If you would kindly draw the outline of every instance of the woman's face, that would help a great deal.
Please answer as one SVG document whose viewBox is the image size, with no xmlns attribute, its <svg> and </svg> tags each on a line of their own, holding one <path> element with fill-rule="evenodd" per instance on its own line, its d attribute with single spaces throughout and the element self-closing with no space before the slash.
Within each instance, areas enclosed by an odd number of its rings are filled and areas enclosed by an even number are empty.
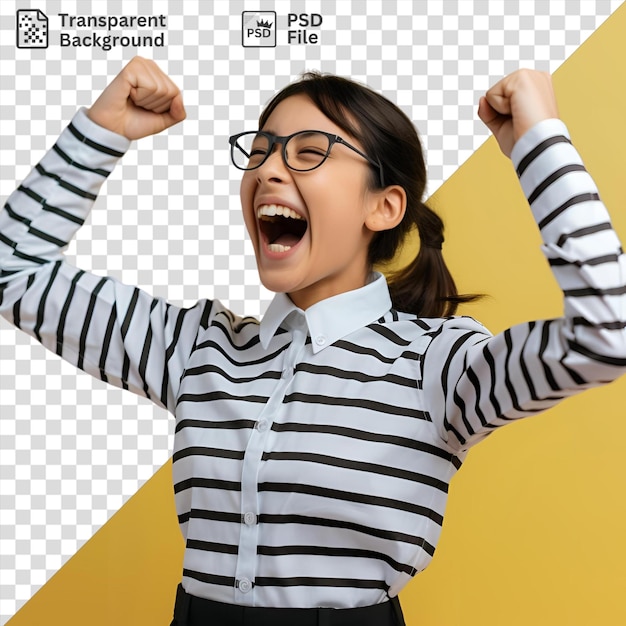
<svg viewBox="0 0 626 626">
<path fill-rule="evenodd" d="M 373 233 L 364 223 L 375 202 L 375 194 L 368 191 L 367 182 L 370 176 L 370 166 L 366 160 L 345 146 L 336 143 L 325 162 L 319 168 L 306 172 L 297 172 L 289 169 L 284 163 L 279 145 L 259 168 L 244 172 L 240 192 L 244 219 L 254 247 L 261 281 L 270 291 L 287 293 L 298 307 L 305 309 L 323 299 L 364 286 L 368 274 L 367 249 Z M 358 148 L 363 150 L 356 140 L 328 119 L 306 96 L 296 95 L 283 100 L 272 112 L 263 130 L 275 135 L 286 136 L 301 130 L 320 130 L 339 135 Z"/>
</svg>

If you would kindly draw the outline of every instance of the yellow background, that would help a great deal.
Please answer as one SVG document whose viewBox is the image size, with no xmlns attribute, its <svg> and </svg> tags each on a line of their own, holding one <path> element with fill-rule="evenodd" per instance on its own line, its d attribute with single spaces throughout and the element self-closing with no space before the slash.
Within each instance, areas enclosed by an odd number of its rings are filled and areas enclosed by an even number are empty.
<svg viewBox="0 0 626 626">
<path fill-rule="evenodd" d="M 442 538 L 433 561 L 401 594 L 408 626 L 626 625 L 626 471 L 622 459 L 626 434 L 626 379 L 570 400 L 547 413 L 504 428 L 474 450 L 453 482 Z M 166 464 L 7 624 L 11 626 L 80 626 L 167 625 L 170 620 L 176 584 L 180 577 L 183 545 L 175 515 L 171 483 L 171 464 Z M 479 319 L 494 332 L 526 319 L 560 316 L 560 295 L 539 247 L 540 240 L 511 167 L 490 138 L 430 200 L 448 223 L 445 255 L 462 292 L 484 292 L 490 297 L 461 311 Z M 622 5 L 556 72 L 554 78 L 561 115 L 598 186 L 622 240 L 626 242 L 626 79 L 626 5 Z"/>
</svg>

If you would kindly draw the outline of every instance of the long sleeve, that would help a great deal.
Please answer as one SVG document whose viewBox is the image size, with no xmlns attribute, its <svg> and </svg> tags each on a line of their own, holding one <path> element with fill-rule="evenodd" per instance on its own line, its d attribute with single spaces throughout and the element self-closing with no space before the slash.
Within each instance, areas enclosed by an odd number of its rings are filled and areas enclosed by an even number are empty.
<svg viewBox="0 0 626 626">
<path fill-rule="evenodd" d="M 467 318 L 453 318 L 445 321 L 436 331 L 425 355 L 424 384 L 431 412 L 443 438 L 454 450 L 466 450 L 498 427 L 512 420 L 537 413 L 580 391 L 615 379 L 626 371 L 626 259 L 596 187 L 571 143 L 565 125 L 559 120 L 545 120 L 530 130 L 516 143 L 511 158 L 543 239 L 542 249 L 564 294 L 564 316 L 558 319 L 529 322 L 515 326 L 493 337 L 482 326 Z"/>
<path fill-rule="evenodd" d="M 77 229 L 84 223 L 102 185 L 118 160 L 129 147 L 128 140 L 93 123 L 81 109 L 51 149 L 7 201 L 0 215 L 0 313 L 9 321 L 41 342 L 44 346 L 78 367 L 101 379 L 147 397 L 173 411 L 177 387 L 200 324 L 207 319 L 211 306 L 209 301 L 200 302 L 191 309 L 177 308 L 134 287 L 127 286 L 114 279 L 93 275 L 69 265 L 63 258 L 63 252 Z"/>
</svg>

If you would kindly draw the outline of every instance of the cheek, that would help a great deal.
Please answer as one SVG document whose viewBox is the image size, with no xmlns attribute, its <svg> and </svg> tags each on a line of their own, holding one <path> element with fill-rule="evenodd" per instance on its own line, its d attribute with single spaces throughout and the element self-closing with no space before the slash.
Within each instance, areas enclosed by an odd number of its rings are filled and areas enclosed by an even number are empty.
<svg viewBox="0 0 626 626">
<path fill-rule="evenodd" d="M 249 171 L 243 174 L 240 185 L 240 196 L 242 207 L 244 208 L 251 205 L 254 192 L 255 182 L 254 178 Z"/>
<path fill-rule="evenodd" d="M 256 186 L 255 179 L 247 172 L 242 178 L 240 186 L 240 199 L 244 220 L 249 233 L 253 240 L 256 233 L 256 221 L 253 212 L 253 202 L 255 186 Z"/>
<path fill-rule="evenodd" d="M 323 224 L 329 229 L 334 229 L 339 237 L 343 228 L 352 230 L 361 226 L 365 218 L 365 186 L 362 177 L 354 175 L 351 171 L 344 175 L 316 181 L 316 185 L 310 191 L 309 197 L 313 199 L 311 203 L 315 205 L 315 210 L 311 209 L 313 213 L 317 213 L 322 219 Z"/>
<path fill-rule="evenodd" d="M 325 207 L 334 207 L 341 212 L 339 216 L 343 214 L 343 209 L 353 208 L 360 203 L 363 197 L 365 188 L 364 180 L 358 168 L 342 167 L 342 163 L 332 162 L 325 170 L 324 165 L 313 171 L 316 175 L 301 181 L 299 185 L 300 191 L 305 199 L 309 199 L 310 204 Z"/>
</svg>

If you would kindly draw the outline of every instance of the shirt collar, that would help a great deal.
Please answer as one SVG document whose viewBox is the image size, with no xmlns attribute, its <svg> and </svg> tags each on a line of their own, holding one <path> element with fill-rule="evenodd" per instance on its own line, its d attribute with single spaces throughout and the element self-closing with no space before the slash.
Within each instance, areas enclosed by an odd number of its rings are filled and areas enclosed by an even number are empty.
<svg viewBox="0 0 626 626">
<path fill-rule="evenodd" d="M 293 320 L 304 317 L 312 340 L 311 344 L 314 354 L 341 338 L 381 317 L 390 310 L 392 304 L 386 279 L 382 274 L 375 272 L 370 277 L 370 282 L 358 289 L 339 294 L 316 303 L 304 311 L 298 308 L 285 293 L 277 293 L 270 304 L 260 324 L 260 341 L 265 350 L 283 322 L 289 327 Z"/>
</svg>

